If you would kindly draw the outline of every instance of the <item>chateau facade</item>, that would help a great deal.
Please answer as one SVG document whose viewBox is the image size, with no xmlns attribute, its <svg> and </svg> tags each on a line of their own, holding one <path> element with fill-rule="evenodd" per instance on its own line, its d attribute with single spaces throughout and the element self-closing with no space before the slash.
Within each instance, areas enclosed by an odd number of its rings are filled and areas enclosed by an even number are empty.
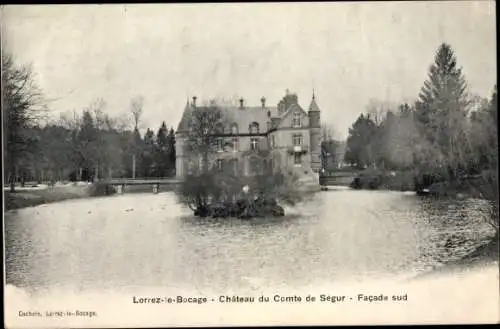
<svg viewBox="0 0 500 329">
<path fill-rule="evenodd" d="M 265 98 L 261 97 L 260 106 L 246 106 L 244 99 L 239 99 L 239 106 L 219 106 L 226 114 L 227 119 L 226 127 L 222 127 L 224 133 L 217 144 L 216 151 L 213 157 L 211 166 L 216 166 L 221 170 L 230 170 L 233 174 L 247 176 L 259 174 L 264 166 L 271 166 L 273 172 L 294 173 L 300 176 L 317 177 L 321 167 L 321 133 L 320 110 L 316 102 L 314 92 L 307 111 L 299 106 L 297 94 L 290 94 L 286 94 L 276 107 L 267 107 Z M 195 157 L 186 150 L 186 142 L 191 111 L 196 107 L 196 96 L 191 104 L 187 103 L 176 133 L 176 174 L 179 179 L 192 172 L 194 168 L 200 165 L 200 159 Z"/>
</svg>

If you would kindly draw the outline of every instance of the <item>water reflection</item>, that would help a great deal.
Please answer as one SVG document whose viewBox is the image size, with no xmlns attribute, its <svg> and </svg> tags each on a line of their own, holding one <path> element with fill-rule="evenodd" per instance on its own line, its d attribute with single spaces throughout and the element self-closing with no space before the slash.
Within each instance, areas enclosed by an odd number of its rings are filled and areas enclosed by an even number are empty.
<svg viewBox="0 0 500 329">
<path fill-rule="evenodd" d="M 459 201 L 423 199 L 411 194 L 394 192 L 340 190 L 318 193 L 312 200 L 287 209 L 285 218 L 255 220 L 201 220 L 193 218 L 190 210 L 177 204 L 175 196 L 169 193 L 119 196 L 99 199 L 70 201 L 21 210 L 7 214 L 5 219 L 7 283 L 32 289 L 72 288 L 77 290 L 100 289 L 116 290 L 126 287 L 169 287 L 226 292 L 235 291 L 239 292 L 302 286 L 319 284 L 346 279 L 350 280 L 418 272 L 423 271 L 449 259 L 458 258 L 491 236 L 494 232 L 486 223 L 489 203 L 479 200 L 463 200 Z"/>
</svg>

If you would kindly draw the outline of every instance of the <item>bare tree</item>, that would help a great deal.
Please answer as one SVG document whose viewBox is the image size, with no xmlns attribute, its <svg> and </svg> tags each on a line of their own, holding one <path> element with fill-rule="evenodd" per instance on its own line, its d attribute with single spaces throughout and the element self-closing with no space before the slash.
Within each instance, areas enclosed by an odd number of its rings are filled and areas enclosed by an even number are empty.
<svg viewBox="0 0 500 329">
<path fill-rule="evenodd" d="M 71 131 L 77 131 L 80 126 L 81 122 L 81 119 L 76 110 L 74 110 L 70 112 L 65 112 L 61 113 L 58 122 L 61 126 Z"/>
<path fill-rule="evenodd" d="M 221 192 L 219 184 L 217 184 L 217 175 L 210 171 L 210 163 L 214 154 L 222 141 L 221 134 L 226 123 L 225 112 L 214 102 L 209 102 L 210 106 L 204 106 L 194 107 L 188 119 L 186 135 L 186 146 L 185 150 L 188 155 L 191 174 L 187 175 L 180 189 L 183 201 L 193 210 L 200 209 L 207 209 L 209 202 L 209 198 L 219 196 Z"/>
<path fill-rule="evenodd" d="M 107 105 L 103 98 L 98 98 L 92 102 L 87 109 L 91 112 L 93 112 L 94 113 L 95 123 L 97 129 L 102 129 L 105 125 L 106 121 L 106 117 L 104 113 L 104 109 L 105 109 Z"/>
<path fill-rule="evenodd" d="M 77 154 L 79 147 L 78 135 L 82 124 L 82 119 L 75 109 L 64 113 L 61 113 L 58 122 L 61 126 L 68 130 L 68 135 L 65 141 L 67 148 L 72 151 L 72 155 L 70 160 L 73 166 L 78 168 L 78 171 L 75 178 L 80 181 L 80 175 L 79 160 Z"/>
<path fill-rule="evenodd" d="M 137 96 L 131 100 L 131 109 L 132 119 L 133 117 L 134 130 L 137 130 L 140 122 L 141 117 L 143 113 L 143 109 L 144 99 L 142 96 Z"/>
<path fill-rule="evenodd" d="M 336 136 L 336 130 L 332 123 L 323 123 L 321 126 L 321 133 L 322 141 L 327 141 L 334 140 Z"/>
<path fill-rule="evenodd" d="M 123 132 L 129 129 L 132 125 L 132 121 L 129 116 L 125 114 L 126 115 L 121 115 L 115 118 L 109 118 L 108 123 L 111 127 L 119 132 Z"/>
<path fill-rule="evenodd" d="M 197 157 L 201 158 L 202 164 L 202 173 L 207 173 L 209 169 L 210 154 L 213 154 L 221 141 L 221 135 L 227 119 L 219 106 L 212 102 L 212 105 L 204 107 L 197 107 L 193 109 L 188 125 L 187 148 L 189 153 Z"/>
<path fill-rule="evenodd" d="M 86 110 L 94 114 L 94 120 L 96 136 L 96 143 L 95 148 L 96 152 L 95 163 L 95 174 L 94 179 L 97 180 L 99 179 L 99 169 L 105 161 L 106 157 L 104 150 L 104 145 L 103 130 L 105 126 L 106 120 L 104 110 L 107 105 L 103 98 L 98 98 L 92 102 Z"/>
<path fill-rule="evenodd" d="M 131 111 L 134 128 L 132 138 L 132 145 L 133 149 L 132 156 L 132 175 L 135 180 L 136 174 L 136 160 L 138 151 L 137 149 L 138 147 L 137 142 L 140 137 L 140 135 L 138 139 L 139 132 L 138 128 L 139 126 L 141 117 L 143 113 L 143 106 L 144 100 L 142 96 L 137 96 L 132 99 L 130 111 Z"/>
<path fill-rule="evenodd" d="M 374 99 L 370 99 L 366 108 L 366 112 L 369 117 L 377 126 L 381 124 L 381 123 L 386 117 L 388 112 L 395 109 L 397 107 L 395 106 L 389 102 L 382 101 Z"/>
<path fill-rule="evenodd" d="M 31 125 L 39 120 L 45 114 L 46 106 L 43 102 L 42 93 L 35 83 L 32 71 L 30 66 L 19 66 L 15 64 L 13 57 L 9 54 L 3 53 L 1 70 L 2 78 L 2 100 L 3 128 L 6 144 L 4 148 L 5 163 L 10 177 L 10 188 L 12 192 L 15 190 L 15 182 L 19 165 L 23 157 L 28 153 L 32 152 L 36 144 L 36 140 L 32 139 L 27 133 L 27 129 Z"/>
</svg>

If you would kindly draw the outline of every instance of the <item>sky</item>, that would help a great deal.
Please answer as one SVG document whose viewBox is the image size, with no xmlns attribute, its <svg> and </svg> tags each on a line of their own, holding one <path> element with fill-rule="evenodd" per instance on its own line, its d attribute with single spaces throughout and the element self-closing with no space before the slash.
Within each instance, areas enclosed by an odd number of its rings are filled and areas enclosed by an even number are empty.
<svg viewBox="0 0 500 329">
<path fill-rule="evenodd" d="M 248 105 L 259 105 L 261 96 L 267 97 L 267 104 L 275 106 L 288 90 L 298 95 L 301 106 L 307 110 L 314 89 L 323 121 L 335 128 L 338 138 L 346 138 L 349 127 L 371 101 L 397 103 L 415 100 L 425 79 L 437 49 L 442 42 L 449 43 L 454 50 L 473 94 L 489 97 L 496 82 L 496 47 L 495 2 L 482 1 L 408 2 L 376 2 L 201 4 L 26 5 L 3 7 L 1 20 L 3 48 L 14 54 L 18 63 L 32 65 L 36 80 L 48 100 L 52 116 L 56 118 L 60 113 L 75 110 L 80 111 L 100 97 L 106 101 L 106 112 L 115 117 L 130 116 L 130 100 L 139 95 L 144 98 L 144 112 L 141 126 L 157 129 L 164 120 L 168 126 L 176 127 L 188 98 L 196 95 L 198 99 L 242 97 Z"/>
</svg>

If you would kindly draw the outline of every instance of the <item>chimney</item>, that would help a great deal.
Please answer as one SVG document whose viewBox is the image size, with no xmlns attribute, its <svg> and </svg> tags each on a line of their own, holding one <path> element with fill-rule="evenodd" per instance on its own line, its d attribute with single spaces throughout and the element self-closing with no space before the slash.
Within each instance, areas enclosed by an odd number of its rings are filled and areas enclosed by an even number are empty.
<svg viewBox="0 0 500 329">
<path fill-rule="evenodd" d="M 195 96 L 193 96 L 192 99 L 192 106 L 195 107 L 196 107 L 196 101 L 197 97 Z"/>
<path fill-rule="evenodd" d="M 244 99 L 242 98 L 241 97 L 239 101 L 240 103 L 240 108 L 243 109 L 244 105 L 243 107 Z"/>
<path fill-rule="evenodd" d="M 262 108 L 265 108 L 265 101 L 266 101 L 265 97 L 262 97 L 261 100 Z"/>
</svg>

